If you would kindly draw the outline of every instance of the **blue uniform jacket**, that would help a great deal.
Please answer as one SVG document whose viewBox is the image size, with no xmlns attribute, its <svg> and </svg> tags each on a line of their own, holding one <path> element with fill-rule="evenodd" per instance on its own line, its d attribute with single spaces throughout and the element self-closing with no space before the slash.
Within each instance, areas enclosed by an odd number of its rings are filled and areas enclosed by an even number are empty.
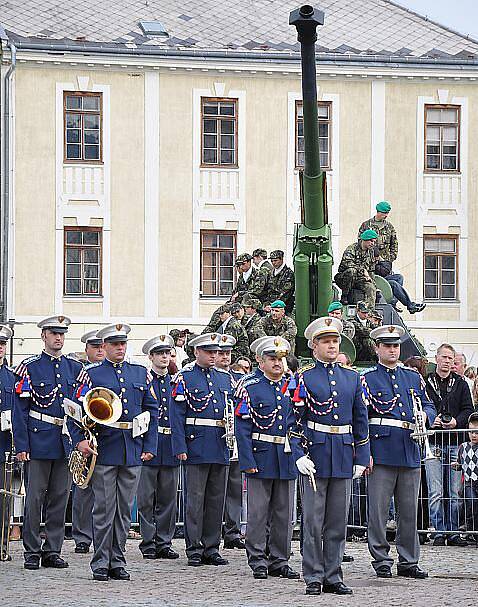
<svg viewBox="0 0 478 607">
<path fill-rule="evenodd" d="M 16 452 L 29 452 L 31 459 L 45 459 L 52 460 L 65 458 L 71 447 L 68 435 L 64 433 L 61 425 L 54 425 L 42 420 L 34 419 L 28 414 L 32 411 L 58 418 L 64 418 L 63 399 L 73 397 L 83 377 L 84 371 L 81 363 L 66 356 L 54 357 L 43 352 L 39 355 L 23 360 L 15 370 L 15 374 L 17 382 L 14 395 L 13 428 Z"/>
<path fill-rule="evenodd" d="M 171 376 L 168 374 L 161 376 L 151 369 L 151 374 L 153 378 L 152 386 L 158 402 L 158 438 L 157 455 L 152 460 L 143 463 L 144 465 L 157 466 L 179 466 L 180 462 L 172 453 L 171 434 L 166 434 L 159 431 L 159 427 L 170 428 L 171 386 Z"/>
<path fill-rule="evenodd" d="M 9 368 L 5 362 L 0 367 L 0 411 L 12 411 L 14 394 L 15 378 L 13 370 Z M 12 453 L 12 434 L 10 430 L 5 431 L 0 431 L 0 462 L 5 462 L 7 452 Z"/>
<path fill-rule="evenodd" d="M 156 455 L 158 438 L 158 404 L 151 383 L 151 376 L 144 366 L 127 362 L 113 363 L 106 359 L 99 363 L 93 363 L 84 367 L 88 377 L 85 383 L 90 387 L 104 387 L 110 389 L 120 397 L 123 409 L 119 422 L 130 422 L 138 415 L 146 411 L 150 412 L 150 423 L 147 432 L 133 439 L 131 429 L 125 430 L 97 424 L 94 429 L 98 444 L 98 451 L 97 464 L 115 466 L 137 466 L 142 465 L 141 454 L 148 452 Z M 74 445 L 85 439 L 84 433 L 74 420 L 70 418 L 68 424 Z"/>
<path fill-rule="evenodd" d="M 286 444 L 290 448 L 290 442 L 289 431 L 294 422 L 290 397 L 287 391 L 283 393 L 281 389 L 284 384 L 284 379 L 276 382 L 270 380 L 262 374 L 258 376 L 250 376 L 241 383 L 236 392 L 235 398 L 236 406 L 236 435 L 238 447 L 240 470 L 244 471 L 251 468 L 257 468 L 259 472 L 247 475 L 258 478 L 291 480 L 297 478 L 297 470 L 292 452 L 285 452 Z M 253 432 L 262 435 L 287 437 L 287 443 L 281 444 L 270 443 L 252 438 Z"/>
<path fill-rule="evenodd" d="M 362 391 L 360 377 L 358 373 L 337 363 L 325 363 L 318 361 L 299 370 L 295 378 L 297 385 L 294 394 L 294 409 L 297 421 L 293 435 L 301 435 L 303 439 L 294 438 L 293 442 L 297 458 L 307 453 L 313 461 L 319 478 L 351 478 L 353 474 L 353 465 L 368 466 L 370 457 L 367 410 Z M 351 426 L 353 431 L 343 434 L 331 434 L 309 428 L 307 424 L 309 421 L 330 426 Z"/>
<path fill-rule="evenodd" d="M 432 425 L 436 415 L 435 407 L 426 394 L 423 381 L 418 372 L 401 366 L 391 369 L 379 364 L 363 373 L 363 385 L 364 393 L 368 403 L 368 412 L 369 418 L 382 418 L 399 420 L 414 423 L 413 404 L 411 390 L 421 399 L 423 410 L 427 413 L 428 424 Z M 420 467 L 421 459 L 420 450 L 417 442 L 410 437 L 411 430 L 380 425 L 370 425 L 371 452 L 375 464 L 415 468 Z"/>
<path fill-rule="evenodd" d="M 197 419 L 222 420 L 224 415 L 225 397 L 232 398 L 231 376 L 227 371 L 223 371 L 213 368 L 202 368 L 195 362 L 186 365 L 173 379 L 173 386 L 171 410 L 172 445 L 174 456 L 185 452 L 188 457 L 185 464 L 197 464 L 212 463 L 229 465 L 229 450 L 224 439 L 225 430 L 223 426 L 204 426 L 186 423 L 187 418 Z"/>
</svg>

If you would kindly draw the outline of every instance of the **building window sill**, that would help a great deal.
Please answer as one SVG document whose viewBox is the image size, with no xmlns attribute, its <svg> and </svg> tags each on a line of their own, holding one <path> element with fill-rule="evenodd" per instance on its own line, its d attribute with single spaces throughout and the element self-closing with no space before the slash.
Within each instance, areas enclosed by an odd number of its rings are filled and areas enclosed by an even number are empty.
<svg viewBox="0 0 478 607">
<path fill-rule="evenodd" d="M 104 299 L 103 296 L 64 296 L 63 298 L 63 302 L 88 303 L 102 303 Z"/>
</svg>

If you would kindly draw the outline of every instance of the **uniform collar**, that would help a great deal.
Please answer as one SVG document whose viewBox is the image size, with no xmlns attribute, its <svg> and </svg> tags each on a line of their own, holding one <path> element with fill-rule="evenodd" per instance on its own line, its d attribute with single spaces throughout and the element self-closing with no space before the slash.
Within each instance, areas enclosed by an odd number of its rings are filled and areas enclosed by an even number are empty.
<svg viewBox="0 0 478 607">
<path fill-rule="evenodd" d="M 399 367 L 398 363 L 395 367 L 390 367 L 384 364 L 379 362 L 378 365 L 382 367 L 386 372 L 391 373 L 395 372 Z"/>
<path fill-rule="evenodd" d="M 215 368 L 214 366 L 210 367 L 201 367 L 196 360 L 195 364 L 198 369 L 205 373 L 207 373 L 211 372 Z"/>
<path fill-rule="evenodd" d="M 250 269 L 242 274 L 244 281 L 247 282 L 251 275 L 253 271 L 253 266 L 252 263 Z"/>
<path fill-rule="evenodd" d="M 278 269 L 274 268 L 274 276 L 276 276 L 282 271 L 285 266 L 285 261 Z"/>
<path fill-rule="evenodd" d="M 316 360 L 316 366 L 317 366 L 325 368 L 330 368 L 328 367 L 334 368 L 338 364 L 335 362 L 328 362 L 317 359 Z"/>
<path fill-rule="evenodd" d="M 161 374 L 159 373 L 153 369 L 151 369 L 151 374 L 154 376 L 152 377 L 161 378 L 165 378 L 168 373 L 167 367 L 165 371 L 165 372 Z"/>
<path fill-rule="evenodd" d="M 122 368 L 125 362 L 124 360 L 118 363 L 110 361 L 109 359 L 105 358 L 104 361 L 105 362 L 109 364 L 111 366 L 115 368 Z"/>
<path fill-rule="evenodd" d="M 63 355 L 64 354 L 60 354 L 60 356 L 55 357 L 45 352 L 47 351 L 43 350 L 42 352 L 42 356 L 48 360 L 52 362 L 57 362 L 62 359 Z"/>
</svg>

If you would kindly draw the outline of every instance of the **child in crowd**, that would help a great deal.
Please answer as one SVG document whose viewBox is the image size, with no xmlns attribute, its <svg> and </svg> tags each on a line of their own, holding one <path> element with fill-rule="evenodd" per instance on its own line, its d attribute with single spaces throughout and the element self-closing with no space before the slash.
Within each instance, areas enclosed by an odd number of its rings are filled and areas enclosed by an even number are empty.
<svg viewBox="0 0 478 607">
<path fill-rule="evenodd" d="M 455 468 L 462 471 L 464 484 L 464 497 L 466 524 L 466 530 L 478 532 L 478 413 L 476 412 L 471 414 L 468 420 L 469 434 L 469 441 L 460 444 L 457 455 L 457 461 L 454 465 Z M 472 539 L 476 542 L 478 536 L 474 535 Z"/>
</svg>

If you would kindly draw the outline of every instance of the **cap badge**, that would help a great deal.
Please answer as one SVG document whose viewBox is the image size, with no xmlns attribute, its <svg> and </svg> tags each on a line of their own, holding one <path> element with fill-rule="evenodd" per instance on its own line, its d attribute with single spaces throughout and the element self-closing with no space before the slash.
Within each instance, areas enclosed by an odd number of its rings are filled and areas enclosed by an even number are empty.
<svg viewBox="0 0 478 607">
<path fill-rule="evenodd" d="M 211 334 L 211 340 L 215 341 L 217 336 L 215 335 L 217 334 Z"/>
<path fill-rule="evenodd" d="M 325 324 L 328 326 L 330 326 L 332 322 L 332 318 L 326 318 L 325 320 Z"/>
<path fill-rule="evenodd" d="M 61 325 L 64 322 L 65 318 L 64 316 L 58 316 L 58 321 Z"/>
<path fill-rule="evenodd" d="M 164 341 L 166 338 L 166 336 L 164 335 L 160 335 L 162 336 L 159 336 L 160 341 Z"/>
<path fill-rule="evenodd" d="M 390 326 L 389 325 L 388 330 L 389 333 L 393 333 L 395 331 L 395 327 L 394 326 Z"/>
<path fill-rule="evenodd" d="M 120 330 L 124 327 L 123 326 L 122 324 L 116 324 L 115 327 L 118 331 L 122 331 Z"/>
</svg>

